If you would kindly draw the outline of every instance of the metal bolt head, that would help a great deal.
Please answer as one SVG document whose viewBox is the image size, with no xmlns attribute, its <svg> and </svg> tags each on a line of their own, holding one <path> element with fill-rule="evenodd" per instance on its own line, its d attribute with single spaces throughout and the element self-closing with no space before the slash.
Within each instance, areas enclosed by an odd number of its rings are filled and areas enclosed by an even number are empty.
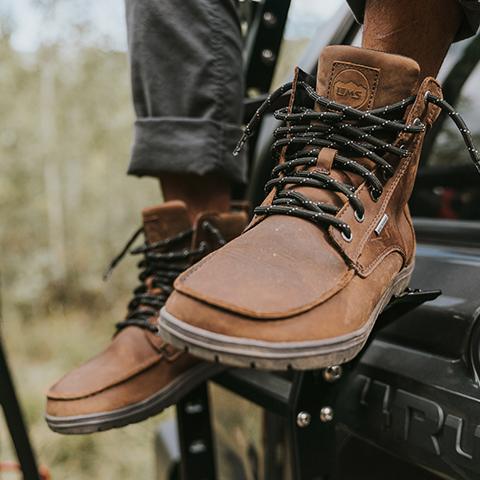
<svg viewBox="0 0 480 480">
<path fill-rule="evenodd" d="M 332 408 L 328 406 L 324 406 L 326 407 L 322 407 L 320 411 L 320 420 L 325 423 L 328 422 L 332 421 L 334 416 L 334 413 Z"/>
<path fill-rule="evenodd" d="M 247 97 L 249 98 L 253 98 L 257 97 L 261 95 L 261 91 L 259 88 L 253 87 L 251 87 L 247 89 Z"/>
<path fill-rule="evenodd" d="M 185 412 L 188 414 L 195 414 L 200 413 L 204 410 L 204 406 L 200 403 L 190 402 L 185 406 Z"/>
<path fill-rule="evenodd" d="M 275 55 L 271 49 L 263 49 L 261 53 L 261 57 L 263 62 L 268 65 L 273 64 L 275 60 Z"/>
<path fill-rule="evenodd" d="M 263 20 L 264 24 L 268 27 L 273 27 L 277 22 L 277 18 L 272 12 L 266 11 L 263 15 Z"/>
<path fill-rule="evenodd" d="M 298 413 L 297 418 L 297 423 L 298 427 L 302 428 L 306 427 L 310 424 L 311 420 L 311 416 L 309 412 L 302 411 Z"/>
<path fill-rule="evenodd" d="M 339 365 L 335 365 L 327 367 L 323 371 L 323 376 L 324 380 L 330 383 L 331 383 L 335 382 L 341 378 L 342 374 L 343 371 L 341 366 Z"/>
<path fill-rule="evenodd" d="M 189 453 L 194 454 L 198 454 L 203 453 L 207 450 L 207 446 L 203 440 L 195 440 L 188 446 Z"/>
</svg>

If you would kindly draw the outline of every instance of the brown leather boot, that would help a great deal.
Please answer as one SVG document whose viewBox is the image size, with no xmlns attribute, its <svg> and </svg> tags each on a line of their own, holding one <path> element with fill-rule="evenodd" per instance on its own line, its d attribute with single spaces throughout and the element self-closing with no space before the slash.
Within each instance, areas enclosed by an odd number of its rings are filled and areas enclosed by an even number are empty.
<svg viewBox="0 0 480 480">
<path fill-rule="evenodd" d="M 234 365 L 274 369 L 313 369 L 346 362 L 361 350 L 379 314 L 393 296 L 407 288 L 414 264 L 415 238 L 407 203 L 413 187 L 425 132 L 435 120 L 441 108 L 445 108 L 461 129 L 459 117 L 441 98 L 440 86 L 432 77 L 419 82 L 419 64 L 406 57 L 346 46 L 332 46 L 325 49 L 320 58 L 317 79 L 297 70 L 294 82 L 278 89 L 260 109 L 244 132 L 248 137 L 265 110 L 287 92 L 291 92 L 289 107 L 277 111 L 275 117 L 287 123 L 276 130 L 273 151 L 280 161 L 266 187 L 269 193 L 247 230 L 238 238 L 182 274 L 175 282 L 175 290 L 161 311 L 161 334 L 178 347 L 187 347 L 193 355 Z"/>
<path fill-rule="evenodd" d="M 190 355 L 177 350 L 163 340 L 158 334 L 157 319 L 158 313 L 172 289 L 171 285 L 179 273 L 203 256 L 236 236 L 245 228 L 247 217 L 245 212 L 200 215 L 192 228 L 184 203 L 175 201 L 143 211 L 143 228 L 136 233 L 144 233 L 146 244 L 131 251 L 144 256 L 139 264 L 141 285 L 135 289 L 125 320 L 117 324 L 117 331 L 110 345 L 101 353 L 65 376 L 49 390 L 47 396 L 46 421 L 52 430 L 62 433 L 78 434 L 96 432 L 137 422 L 156 414 L 176 402 L 199 384 L 219 371 L 219 365 L 199 361 Z M 113 267 L 127 251 L 137 236 L 134 236 L 122 253 L 112 264 Z"/>
</svg>

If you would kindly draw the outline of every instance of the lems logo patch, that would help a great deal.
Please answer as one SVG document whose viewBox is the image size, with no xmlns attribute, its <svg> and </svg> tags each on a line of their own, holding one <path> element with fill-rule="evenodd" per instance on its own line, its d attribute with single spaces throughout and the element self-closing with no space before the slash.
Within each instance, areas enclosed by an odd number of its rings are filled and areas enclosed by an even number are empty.
<svg viewBox="0 0 480 480">
<path fill-rule="evenodd" d="M 380 69 L 349 62 L 337 61 L 333 63 L 329 78 L 327 94 L 333 101 L 359 109 L 367 110 L 372 108 L 374 104 L 380 73 Z"/>
<path fill-rule="evenodd" d="M 357 70 L 353 69 L 344 69 L 333 79 L 331 96 L 335 102 L 350 106 L 354 108 L 359 108 L 365 105 L 368 100 L 371 88 L 366 76 Z"/>
</svg>

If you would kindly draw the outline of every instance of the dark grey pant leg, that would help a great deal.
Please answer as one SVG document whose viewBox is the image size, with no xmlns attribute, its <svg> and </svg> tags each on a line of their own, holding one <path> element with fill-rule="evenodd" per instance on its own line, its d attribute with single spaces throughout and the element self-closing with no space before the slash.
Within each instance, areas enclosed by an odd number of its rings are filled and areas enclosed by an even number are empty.
<svg viewBox="0 0 480 480">
<path fill-rule="evenodd" d="M 455 40 L 458 41 L 467 38 L 476 34 L 480 24 L 480 0 L 458 0 L 464 11 L 464 18 L 462 24 Z M 367 0 L 347 0 L 348 3 L 358 22 L 363 23 L 365 4 Z"/>
<path fill-rule="evenodd" d="M 246 182 L 246 156 L 233 157 L 232 152 L 241 134 L 243 96 L 242 43 L 239 21 L 234 0 L 126 0 L 127 24 L 134 108 L 137 116 L 131 162 L 127 173 L 139 176 L 147 175 L 157 177 L 166 172 L 198 174 L 214 173 L 223 175 L 234 183 Z"/>
</svg>

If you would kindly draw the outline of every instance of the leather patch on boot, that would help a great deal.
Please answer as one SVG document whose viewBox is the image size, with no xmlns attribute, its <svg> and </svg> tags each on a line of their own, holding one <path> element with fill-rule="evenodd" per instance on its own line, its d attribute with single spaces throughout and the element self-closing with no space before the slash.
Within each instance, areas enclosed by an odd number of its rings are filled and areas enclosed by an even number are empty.
<svg viewBox="0 0 480 480">
<path fill-rule="evenodd" d="M 333 63 L 327 94 L 329 98 L 338 103 L 350 106 L 357 109 L 367 110 L 372 108 L 374 101 L 377 88 L 380 69 L 368 67 L 347 62 L 342 62 L 338 61 Z"/>
</svg>

